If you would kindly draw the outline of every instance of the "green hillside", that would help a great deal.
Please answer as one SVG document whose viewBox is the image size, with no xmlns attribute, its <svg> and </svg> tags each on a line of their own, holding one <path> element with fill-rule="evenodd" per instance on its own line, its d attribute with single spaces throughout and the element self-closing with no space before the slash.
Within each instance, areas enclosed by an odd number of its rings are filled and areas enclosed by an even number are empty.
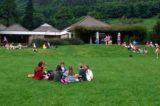
<svg viewBox="0 0 160 106">
<path fill-rule="evenodd" d="M 142 21 L 137 23 L 140 24 L 141 24 L 145 26 L 149 32 L 153 30 L 153 26 L 156 24 L 157 18 L 150 18 L 146 19 L 139 19 Z M 121 25 L 122 24 L 121 19 L 117 18 L 119 19 L 109 19 L 106 21 L 112 25 Z M 138 18 L 137 20 L 139 20 Z M 135 19 L 136 21 L 136 18 Z"/>
</svg>

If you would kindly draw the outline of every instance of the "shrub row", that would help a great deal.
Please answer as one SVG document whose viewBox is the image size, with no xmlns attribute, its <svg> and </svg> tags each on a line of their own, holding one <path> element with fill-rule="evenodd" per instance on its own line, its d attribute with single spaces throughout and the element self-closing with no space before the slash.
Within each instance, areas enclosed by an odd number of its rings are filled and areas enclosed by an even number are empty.
<svg viewBox="0 0 160 106">
<path fill-rule="evenodd" d="M 80 39 L 74 38 L 68 39 L 70 38 L 65 38 L 63 39 L 36 39 L 32 40 L 32 44 L 35 43 L 36 43 L 36 46 L 39 47 L 40 47 L 44 44 L 48 42 L 52 45 L 80 45 L 85 43 Z"/>
</svg>

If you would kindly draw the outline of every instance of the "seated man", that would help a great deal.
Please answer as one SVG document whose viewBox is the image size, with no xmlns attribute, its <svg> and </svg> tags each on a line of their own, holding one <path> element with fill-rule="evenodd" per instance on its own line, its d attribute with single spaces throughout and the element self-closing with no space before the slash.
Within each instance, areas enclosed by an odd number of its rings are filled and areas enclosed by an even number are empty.
<svg viewBox="0 0 160 106">
<path fill-rule="evenodd" d="M 82 67 L 84 66 L 80 64 L 79 67 L 80 71 L 79 69 L 79 78 L 80 80 L 87 81 L 86 74 L 86 70 Z"/>
</svg>

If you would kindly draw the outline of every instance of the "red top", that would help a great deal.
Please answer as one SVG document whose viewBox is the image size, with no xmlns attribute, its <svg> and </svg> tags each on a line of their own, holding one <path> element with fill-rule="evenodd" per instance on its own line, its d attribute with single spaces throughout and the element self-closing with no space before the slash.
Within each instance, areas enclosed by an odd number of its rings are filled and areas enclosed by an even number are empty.
<svg viewBox="0 0 160 106">
<path fill-rule="evenodd" d="M 33 78 L 36 80 L 40 80 L 44 78 L 43 72 L 43 68 L 42 67 L 38 67 L 35 69 L 35 73 Z"/>
</svg>

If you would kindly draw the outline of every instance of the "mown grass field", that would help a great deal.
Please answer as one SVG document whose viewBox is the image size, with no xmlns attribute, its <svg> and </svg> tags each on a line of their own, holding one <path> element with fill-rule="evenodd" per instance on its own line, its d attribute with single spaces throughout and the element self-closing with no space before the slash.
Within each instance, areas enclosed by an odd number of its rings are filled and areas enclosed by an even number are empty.
<svg viewBox="0 0 160 106">
<path fill-rule="evenodd" d="M 119 46 L 89 45 L 82 45 L 80 46 L 61 46 L 57 49 L 53 49 L 45 50 L 40 49 L 37 53 L 33 53 L 31 49 L 16 50 L 12 50 L 0 49 L 0 106 L 160 106 L 160 59 L 156 59 L 153 48 L 148 49 L 150 50 L 148 55 L 132 53 L 125 48 Z M 48 64 L 48 69 L 54 69 L 59 62 L 64 61 L 68 67 L 68 65 L 73 65 L 75 72 L 79 72 L 77 67 L 78 63 L 89 64 L 94 73 L 95 79 L 94 81 L 90 82 L 72 83 L 74 84 L 65 85 L 52 81 L 36 81 L 27 77 L 27 74 L 32 73 L 37 64 L 41 60 L 45 60 Z M 128 57 L 131 53 L 134 57 Z"/>
</svg>

